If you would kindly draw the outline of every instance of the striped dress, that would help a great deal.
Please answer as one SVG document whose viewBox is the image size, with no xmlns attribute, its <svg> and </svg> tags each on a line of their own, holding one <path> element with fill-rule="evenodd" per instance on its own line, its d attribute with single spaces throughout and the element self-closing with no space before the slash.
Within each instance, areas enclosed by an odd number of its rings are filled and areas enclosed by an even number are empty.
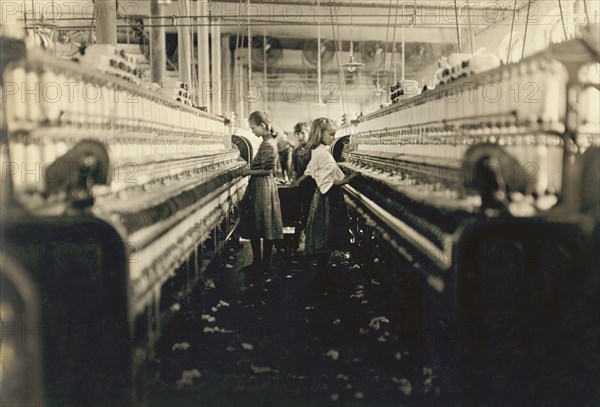
<svg viewBox="0 0 600 407">
<path fill-rule="evenodd" d="M 283 228 L 279 197 L 275 181 L 273 175 L 252 175 L 241 204 L 240 235 L 245 238 L 274 240 L 283 239 Z M 252 170 L 273 170 L 278 156 L 276 140 L 272 138 L 262 142 L 251 165 Z"/>
</svg>

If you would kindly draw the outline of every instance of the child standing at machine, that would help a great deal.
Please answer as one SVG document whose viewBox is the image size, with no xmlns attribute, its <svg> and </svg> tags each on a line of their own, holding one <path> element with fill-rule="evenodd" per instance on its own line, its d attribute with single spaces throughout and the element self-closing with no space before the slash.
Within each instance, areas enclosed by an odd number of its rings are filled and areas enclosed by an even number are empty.
<svg viewBox="0 0 600 407">
<path fill-rule="evenodd" d="M 304 175 L 307 166 L 310 161 L 312 148 L 308 144 L 308 127 L 306 122 L 299 122 L 294 127 L 294 134 L 299 144 L 292 152 L 292 167 L 294 175 L 294 180 L 297 180 Z M 295 242 L 299 243 L 302 231 L 304 231 L 308 214 L 314 193 L 316 189 L 314 178 L 308 177 L 299 184 L 300 206 L 301 211 L 299 224 L 295 231 Z"/>
<path fill-rule="evenodd" d="M 270 267 L 270 263 L 274 241 L 283 238 L 283 230 L 280 203 L 276 184 L 273 175 L 277 153 L 276 134 L 269 116 L 264 112 L 255 111 L 249 117 L 249 124 L 252 131 L 257 137 L 262 137 L 263 141 L 260 146 L 250 168 L 243 170 L 243 175 L 250 175 L 250 179 L 241 205 L 240 236 L 250 239 L 253 256 L 253 262 L 245 271 L 256 270 L 262 268 L 267 271 Z M 261 254 L 261 239 L 264 239 L 263 250 Z"/>
<path fill-rule="evenodd" d="M 286 133 L 282 130 L 276 127 L 277 137 L 278 135 L 276 142 L 278 150 L 279 163 L 281 172 L 282 179 L 286 181 L 291 180 L 289 164 L 290 154 L 292 148 L 296 146 L 290 141 Z"/>
<path fill-rule="evenodd" d="M 349 242 L 349 228 L 347 211 L 343 196 L 342 186 L 349 183 L 358 173 L 345 177 L 329 151 L 329 147 L 333 142 L 336 129 L 332 120 L 325 118 L 320 118 L 313 121 L 309 135 L 308 146 L 312 149 L 310 161 L 307 166 L 303 176 L 296 180 L 295 184 L 300 184 L 306 177 L 310 176 L 315 180 L 317 187 L 312 200 L 306 225 L 306 239 L 305 250 L 307 254 L 313 254 L 317 256 L 317 267 L 315 281 L 319 286 L 332 287 L 339 285 L 329 276 L 327 269 L 330 256 L 333 251 L 343 249 Z"/>
</svg>

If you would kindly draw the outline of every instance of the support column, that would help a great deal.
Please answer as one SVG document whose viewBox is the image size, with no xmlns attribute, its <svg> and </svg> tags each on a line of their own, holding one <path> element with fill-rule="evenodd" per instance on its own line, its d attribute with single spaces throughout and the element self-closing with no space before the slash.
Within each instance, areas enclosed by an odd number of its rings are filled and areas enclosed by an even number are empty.
<svg viewBox="0 0 600 407">
<path fill-rule="evenodd" d="M 96 44 L 107 44 L 116 46 L 117 42 L 117 25 L 116 0 L 96 0 L 95 4 L 96 22 L 95 28 L 96 32 Z"/>
<path fill-rule="evenodd" d="M 196 3 L 198 11 L 197 10 L 197 15 L 202 16 L 199 18 L 198 37 L 199 76 L 198 90 L 200 97 L 200 105 L 210 107 L 211 106 L 210 85 L 210 70 L 209 47 L 209 32 L 208 25 L 209 21 L 208 10 L 208 2 L 205 0 L 201 0 Z"/>
<path fill-rule="evenodd" d="M 221 65 L 221 38 L 220 34 L 221 32 L 219 22 L 215 20 L 212 20 L 211 31 L 211 56 L 212 78 L 211 78 L 213 85 L 217 91 L 213 93 L 212 102 L 212 113 L 216 115 L 222 115 L 222 101 L 221 94 L 222 90 Z"/>
<path fill-rule="evenodd" d="M 222 83 L 223 90 L 222 95 L 224 95 L 223 111 L 225 116 L 229 117 L 235 102 L 235 87 L 232 78 L 232 56 L 230 46 L 230 37 L 228 35 L 222 38 L 222 74 L 223 78 Z"/>
<path fill-rule="evenodd" d="M 245 85 L 244 81 L 245 77 L 245 72 L 242 53 L 243 48 L 238 48 L 235 55 L 235 65 L 234 69 L 235 75 L 235 85 L 236 89 L 239 89 L 239 98 L 236 102 L 236 112 L 238 116 L 238 120 L 239 122 L 238 126 L 243 128 L 248 127 L 245 125 L 247 117 L 245 102 L 246 103 Z"/>
<path fill-rule="evenodd" d="M 166 46 L 165 27 L 153 27 L 156 25 L 164 25 L 164 21 L 161 17 L 165 14 L 160 0 L 151 0 L 150 6 L 151 16 L 151 25 L 153 25 L 150 30 L 150 38 L 152 50 L 151 54 L 152 56 L 150 63 L 151 65 L 151 81 L 159 84 L 162 86 L 165 76 L 166 54 Z"/>
<path fill-rule="evenodd" d="M 468 23 L 469 45 L 469 50 L 471 54 L 474 54 L 476 48 L 475 43 L 475 34 L 474 30 L 472 26 L 471 7 L 468 5 L 466 5 Z"/>
<path fill-rule="evenodd" d="M 189 18 L 180 18 L 181 27 L 178 30 L 178 52 L 179 74 L 179 81 L 187 83 L 189 87 L 191 84 L 191 74 L 190 70 L 191 62 L 191 52 Z M 189 17 L 189 0 L 177 0 L 181 4 L 180 8 L 182 16 Z"/>
</svg>

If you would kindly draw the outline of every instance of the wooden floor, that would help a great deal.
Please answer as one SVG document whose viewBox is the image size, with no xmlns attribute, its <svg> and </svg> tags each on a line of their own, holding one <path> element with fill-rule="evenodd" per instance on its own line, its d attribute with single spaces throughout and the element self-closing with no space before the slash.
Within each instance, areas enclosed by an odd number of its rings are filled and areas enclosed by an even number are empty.
<svg viewBox="0 0 600 407">
<path fill-rule="evenodd" d="M 241 267 L 251 262 L 251 251 L 247 241 L 238 246 L 227 248 L 221 261 L 207 272 L 203 288 L 199 287 L 190 303 L 181 305 L 178 317 L 159 347 L 157 355 L 157 371 L 159 378 L 150 392 L 150 405 L 157 406 L 242 406 L 277 405 L 285 406 L 358 405 L 429 405 L 436 400 L 438 375 L 434 367 L 422 365 L 415 333 L 410 321 L 410 311 L 403 305 L 403 301 L 390 293 L 346 252 L 334 255 L 332 273 L 346 285 L 340 292 L 325 292 L 312 285 L 314 265 L 302 254 L 275 253 L 273 261 L 274 271 L 270 274 L 247 275 L 239 272 Z"/>
<path fill-rule="evenodd" d="M 588 400 L 597 400 L 593 375 L 563 366 L 551 366 L 541 360 L 539 368 L 525 369 L 513 349 L 499 342 L 485 342 L 491 349 L 492 359 L 475 358 L 473 368 L 454 363 L 455 352 L 433 351 L 424 344 L 432 342 L 419 327 L 420 319 L 417 303 L 412 292 L 393 291 L 381 281 L 382 272 L 372 257 L 357 250 L 335 253 L 331 272 L 345 287 L 339 292 L 325 292 L 313 284 L 314 263 L 302 254 L 275 253 L 272 273 L 245 274 L 240 269 L 251 262 L 251 250 L 247 241 L 230 245 L 206 272 L 204 279 L 186 303 L 181 303 L 175 318 L 157 348 L 156 361 L 147 373 L 156 375 L 149 393 L 150 406 L 394 406 L 418 407 L 441 406 L 522 407 L 592 406 Z M 533 376 L 526 381 L 523 376 L 530 369 Z"/>
</svg>

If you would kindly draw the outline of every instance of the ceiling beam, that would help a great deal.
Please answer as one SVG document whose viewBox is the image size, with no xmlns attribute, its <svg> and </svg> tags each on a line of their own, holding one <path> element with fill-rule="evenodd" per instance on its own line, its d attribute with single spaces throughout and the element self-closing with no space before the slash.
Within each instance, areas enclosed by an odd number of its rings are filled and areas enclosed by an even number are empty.
<svg viewBox="0 0 600 407">
<path fill-rule="evenodd" d="M 447 6 L 453 2 L 439 2 L 434 5 L 423 2 L 417 2 L 417 14 L 413 17 L 414 0 L 398 2 L 398 15 L 396 19 L 396 1 L 392 1 L 394 12 L 390 11 L 387 1 L 371 2 L 352 2 L 352 9 L 349 1 L 333 3 L 338 7 L 331 8 L 326 0 L 322 0 L 319 11 L 314 1 L 266 0 L 251 0 L 249 9 L 244 1 L 240 4 L 239 0 L 219 0 L 208 3 L 207 7 L 211 15 L 218 15 L 223 34 L 237 34 L 239 27 L 244 33 L 247 20 L 262 33 L 282 38 L 316 38 L 317 25 L 321 25 L 321 38 L 328 39 L 363 41 L 376 41 L 393 43 L 394 22 L 396 22 L 396 41 L 400 41 L 402 24 L 406 25 L 405 34 L 405 42 L 447 43 L 456 42 L 455 19 L 454 9 Z M 176 2 L 172 2 L 165 10 L 165 16 L 177 16 L 178 10 Z M 144 15 L 147 5 L 145 1 L 136 2 L 139 14 Z M 402 6 L 406 9 L 401 12 Z"/>
<path fill-rule="evenodd" d="M 349 26 L 344 26 L 336 28 L 335 37 L 331 26 L 321 28 L 321 38 L 328 40 L 337 40 L 341 39 L 347 41 L 351 39 L 354 41 L 378 41 L 382 43 L 386 40 L 386 27 L 370 27 L 364 30 L 359 30 L 355 28 L 351 31 Z M 416 28 L 405 30 L 405 42 L 411 42 L 438 43 L 451 43 L 456 41 L 456 32 L 454 28 Z M 271 36 L 282 38 L 317 38 L 315 30 L 309 30 L 304 26 L 297 26 L 293 25 L 289 26 L 282 25 L 280 26 L 268 26 L 266 32 Z M 222 33 L 236 35 L 237 33 L 236 27 L 222 27 Z M 393 29 L 388 34 L 388 43 L 393 42 Z M 396 37 L 396 41 L 399 42 L 401 37 L 400 30 L 397 30 Z"/>
<path fill-rule="evenodd" d="M 448 0 L 439 2 L 418 0 L 416 14 L 413 18 L 414 0 L 393 1 L 354 1 L 346 0 L 333 2 L 334 8 L 329 8 L 330 0 L 321 0 L 321 8 L 317 10 L 315 0 L 250 0 L 250 9 L 244 0 L 240 6 L 240 0 L 211 0 L 207 7 L 211 14 L 220 16 L 216 22 L 225 34 L 237 34 L 238 30 L 245 31 L 248 20 L 260 33 L 285 38 L 316 38 L 317 25 L 321 26 L 322 38 L 363 41 L 393 42 L 393 33 L 395 28 L 397 42 L 401 37 L 401 27 L 405 25 L 405 40 L 409 42 L 452 43 L 456 41 L 453 1 Z M 39 0 L 32 0 L 37 11 L 36 16 L 46 20 L 56 17 L 56 26 L 86 29 L 89 25 L 94 3 L 90 0 L 83 0 L 79 2 L 56 0 L 52 3 Z M 149 0 L 119 0 L 119 16 L 143 17 L 146 24 L 151 26 Z M 166 32 L 176 32 L 177 26 L 197 24 L 194 19 L 186 21 L 179 18 L 180 10 L 177 0 L 173 0 L 164 7 L 164 18 L 160 24 L 165 26 Z M 494 5 L 496 12 L 506 14 L 500 10 L 513 10 L 503 7 L 512 2 L 503 0 L 495 2 L 472 2 L 486 7 L 478 6 L 481 11 Z M 483 12 L 477 12 L 471 25 L 475 27 L 489 24 Z M 464 12 L 460 22 L 461 27 L 467 27 L 466 14 Z M 23 8 L 29 8 L 30 1 L 24 1 Z M 120 20 L 117 25 L 126 26 L 127 22 Z M 464 4 L 464 0 L 458 0 L 459 6 Z M 54 4 L 56 8 L 49 8 L 47 4 Z M 209 20 L 205 19 L 201 23 L 208 24 Z"/>
<path fill-rule="evenodd" d="M 396 9 L 413 10 L 415 3 L 418 9 L 434 10 L 437 9 L 449 9 L 454 10 L 454 5 L 453 1 L 436 2 L 420 0 L 416 2 L 411 0 L 391 1 L 391 4 L 385 0 L 381 0 L 375 2 L 344 0 L 322 0 L 321 7 L 330 7 L 330 3 L 336 7 L 377 9 L 375 8 L 388 9 Z M 502 2 L 487 2 L 471 1 L 470 3 L 465 0 L 457 1 L 460 9 L 468 4 L 472 10 L 484 10 L 493 8 L 497 10 L 506 11 L 512 11 L 512 7 L 505 6 L 506 1 Z M 315 1 L 291 0 L 251 0 L 252 4 L 276 5 L 291 6 L 306 6 L 315 7 Z M 238 4 L 240 0 L 218 0 L 213 3 L 225 3 Z"/>
</svg>

